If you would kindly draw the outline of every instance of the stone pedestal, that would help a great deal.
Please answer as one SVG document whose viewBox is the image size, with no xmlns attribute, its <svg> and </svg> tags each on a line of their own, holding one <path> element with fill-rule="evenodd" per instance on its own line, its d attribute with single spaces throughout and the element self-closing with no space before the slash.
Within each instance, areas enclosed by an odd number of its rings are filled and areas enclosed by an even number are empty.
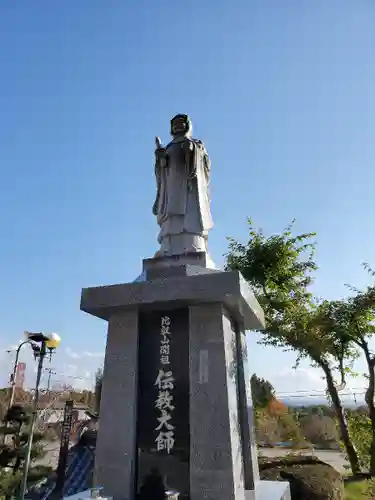
<svg viewBox="0 0 375 500">
<path fill-rule="evenodd" d="M 140 476 L 149 468 L 156 466 L 167 480 L 168 486 L 179 490 L 182 498 L 194 500 L 239 500 L 265 498 L 263 482 L 260 482 L 252 418 L 250 378 L 247 368 L 245 330 L 261 330 L 264 326 L 263 312 L 247 284 L 238 272 L 222 272 L 206 268 L 199 257 L 194 265 L 194 257 L 171 259 L 166 267 L 160 259 L 144 260 L 144 282 L 89 288 L 82 290 L 81 310 L 108 321 L 108 334 L 96 455 L 95 482 L 104 486 L 106 494 L 112 496 L 117 500 L 134 500 Z M 170 452 L 155 449 L 157 420 L 155 410 L 154 382 L 160 370 L 174 375 L 172 391 L 174 397 L 169 424 L 173 424 L 174 444 Z M 168 324 L 168 357 L 159 357 L 163 344 L 160 340 L 160 325 Z M 278 494 L 269 498 L 288 498 Z M 154 360 L 169 364 L 155 365 Z"/>
</svg>

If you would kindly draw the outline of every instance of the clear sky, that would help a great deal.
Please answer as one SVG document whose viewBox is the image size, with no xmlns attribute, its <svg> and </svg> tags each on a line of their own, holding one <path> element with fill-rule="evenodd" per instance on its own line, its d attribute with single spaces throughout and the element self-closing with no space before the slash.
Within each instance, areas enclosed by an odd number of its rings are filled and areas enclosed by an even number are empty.
<svg viewBox="0 0 375 500">
<path fill-rule="evenodd" d="M 59 332 L 65 342 L 54 361 L 59 371 L 80 377 L 100 364 L 105 342 L 106 324 L 79 312 L 80 290 L 86 286 L 131 281 L 140 273 L 142 258 L 152 256 L 156 249 L 157 226 L 151 211 L 155 189 L 153 166 L 154 135 L 168 141 L 169 120 L 177 111 L 191 114 L 195 136 L 203 139 L 211 157 L 213 211 L 216 225 L 210 236 L 210 251 L 216 262 L 222 265 L 228 236 L 247 239 L 246 217 L 250 216 L 269 233 L 280 231 L 296 216 L 298 231 L 317 231 L 319 272 L 315 288 L 317 294 L 337 298 L 345 293 L 344 283 L 363 285 L 365 277 L 360 268 L 361 260 L 374 263 L 375 161 L 375 5 L 373 0 L 237 0 L 222 2 L 195 0 L 189 2 L 106 0 L 25 1 L 2 0 L 0 4 L 0 234 L 0 342 L 4 349 L 17 342 L 25 329 Z M 315 388 L 320 381 L 316 373 L 306 370 L 294 375 L 290 370 L 294 357 L 276 350 L 257 347 L 253 337 L 250 341 L 252 370 L 270 379 L 280 391 Z"/>
</svg>

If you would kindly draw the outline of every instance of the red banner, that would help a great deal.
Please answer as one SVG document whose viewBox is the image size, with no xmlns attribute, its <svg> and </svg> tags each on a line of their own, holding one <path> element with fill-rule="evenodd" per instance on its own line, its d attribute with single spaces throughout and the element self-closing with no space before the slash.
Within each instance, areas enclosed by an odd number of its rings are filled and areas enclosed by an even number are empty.
<svg viewBox="0 0 375 500">
<path fill-rule="evenodd" d="M 15 382 L 15 386 L 16 388 L 20 388 L 22 389 L 24 384 L 25 378 L 26 363 L 18 363 L 16 371 Z"/>
</svg>

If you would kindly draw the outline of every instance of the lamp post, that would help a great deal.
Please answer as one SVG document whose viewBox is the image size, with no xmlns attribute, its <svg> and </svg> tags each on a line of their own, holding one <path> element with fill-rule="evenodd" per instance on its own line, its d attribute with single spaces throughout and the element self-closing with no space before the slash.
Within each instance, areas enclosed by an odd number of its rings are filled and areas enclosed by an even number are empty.
<svg viewBox="0 0 375 500">
<path fill-rule="evenodd" d="M 32 413 L 29 430 L 23 473 L 20 495 L 20 499 L 24 500 L 27 486 L 27 479 L 30 462 L 34 431 L 37 414 L 37 407 L 39 396 L 39 387 L 43 366 L 44 358 L 47 352 L 47 348 L 52 354 L 52 350 L 56 349 L 60 343 L 61 339 L 57 334 L 46 335 L 42 333 L 25 332 L 28 341 L 31 341 L 40 344 L 39 358 L 38 365 L 33 403 L 32 408 Z"/>
</svg>

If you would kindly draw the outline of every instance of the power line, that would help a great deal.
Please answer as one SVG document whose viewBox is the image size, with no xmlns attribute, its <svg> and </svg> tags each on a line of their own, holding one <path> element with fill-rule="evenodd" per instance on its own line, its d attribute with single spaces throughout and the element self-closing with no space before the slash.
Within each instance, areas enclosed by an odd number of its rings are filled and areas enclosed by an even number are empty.
<svg viewBox="0 0 375 500">
<path fill-rule="evenodd" d="M 277 391 L 275 392 L 279 395 L 300 394 L 304 393 L 306 394 L 323 393 L 327 392 L 323 389 L 316 389 L 318 390 L 308 389 L 310 390 L 306 390 L 286 391 Z M 357 391 L 363 392 L 361 391 L 366 392 L 367 388 L 365 387 L 348 387 L 347 386 L 346 391 L 355 392 L 359 392 Z"/>
<path fill-rule="evenodd" d="M 294 399 L 303 399 L 304 397 L 307 398 L 322 398 L 327 399 L 327 395 L 325 394 L 306 394 L 305 396 L 297 395 L 283 396 L 283 398 Z M 365 394 L 365 390 L 364 392 L 348 393 L 342 393 L 341 396 L 349 396 L 354 397 L 363 394 Z"/>
</svg>

